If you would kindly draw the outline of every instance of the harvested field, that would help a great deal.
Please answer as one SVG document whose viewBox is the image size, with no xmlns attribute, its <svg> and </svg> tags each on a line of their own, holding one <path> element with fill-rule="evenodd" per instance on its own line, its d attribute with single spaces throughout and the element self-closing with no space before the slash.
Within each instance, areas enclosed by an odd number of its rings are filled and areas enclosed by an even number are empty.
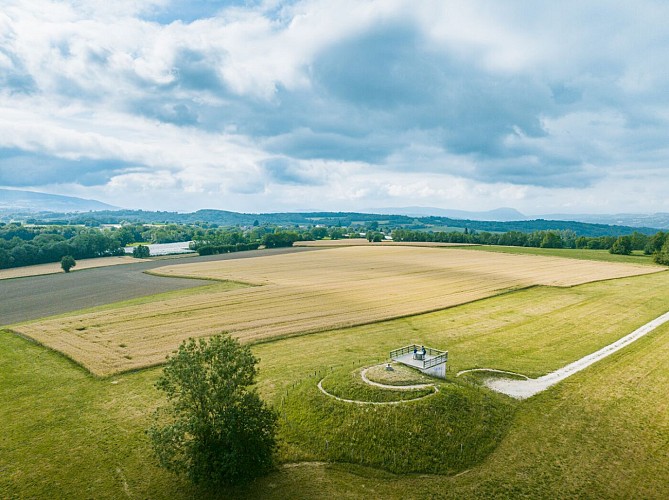
<svg viewBox="0 0 669 500">
<path fill-rule="evenodd" d="M 5 279 L 34 276 L 49 274 L 64 273 L 59 262 L 55 263 L 51 263 L 20 267 L 0 270 L 0 280 Z M 113 257 L 108 257 L 85 259 L 77 260 L 76 265 L 71 272 L 76 272 L 85 269 L 135 263 L 146 262 L 146 259 L 139 259 L 128 256 L 115 256 Z"/>
<path fill-rule="evenodd" d="M 369 246 L 340 248 L 300 254 L 290 254 L 231 261 L 208 262 L 168 266 L 160 269 L 161 275 L 247 282 L 259 286 L 173 298 L 21 325 L 17 331 L 67 355 L 99 376 L 161 363 L 185 338 L 206 336 L 222 331 L 227 331 L 248 342 L 372 322 L 446 308 L 512 290 L 537 285 L 565 287 L 594 281 L 659 272 L 662 268 L 524 255 L 512 255 L 449 249 Z"/>
</svg>

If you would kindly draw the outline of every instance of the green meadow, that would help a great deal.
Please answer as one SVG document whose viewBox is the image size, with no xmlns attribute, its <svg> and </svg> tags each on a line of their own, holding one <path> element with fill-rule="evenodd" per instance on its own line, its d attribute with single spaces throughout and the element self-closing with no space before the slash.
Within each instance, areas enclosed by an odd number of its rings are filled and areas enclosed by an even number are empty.
<svg viewBox="0 0 669 500">
<path fill-rule="evenodd" d="M 0 498 L 191 498 L 195 497 L 248 498 L 409 498 L 454 497 L 669 498 L 669 328 L 667 324 L 628 347 L 529 400 L 519 401 L 491 392 L 471 379 L 455 377 L 458 370 L 481 367 L 509 370 L 533 377 L 545 374 L 614 341 L 668 310 L 669 276 L 666 272 L 563 288 L 535 287 L 436 312 L 363 326 L 283 339 L 252 346 L 261 361 L 258 390 L 280 413 L 278 469 L 269 476 L 228 491 L 204 492 L 157 467 L 144 432 L 162 398 L 154 386 L 160 367 L 98 379 L 62 356 L 6 331 L 0 333 Z M 432 390 L 399 391 L 370 388 L 359 383 L 359 369 L 386 361 L 389 350 L 415 342 L 450 351 L 447 380 L 437 381 L 440 393 L 395 405 L 356 405 L 330 399 L 316 388 L 321 379 L 327 391 L 344 398 L 387 401 L 423 396 Z"/>
</svg>

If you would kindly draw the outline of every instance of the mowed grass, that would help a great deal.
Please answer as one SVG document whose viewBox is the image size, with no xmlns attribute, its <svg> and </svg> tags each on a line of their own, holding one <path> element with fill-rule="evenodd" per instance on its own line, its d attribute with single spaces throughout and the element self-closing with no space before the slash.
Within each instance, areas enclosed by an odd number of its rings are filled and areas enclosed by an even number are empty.
<svg viewBox="0 0 669 500">
<path fill-rule="evenodd" d="M 478 246 L 464 247 L 471 250 L 477 250 L 498 253 L 525 255 L 535 255 L 557 257 L 605 262 L 624 263 L 643 265 L 656 266 L 651 255 L 645 255 L 638 250 L 629 255 L 612 254 L 607 250 L 580 249 L 558 248 L 544 248 L 488 245 L 476 245 Z"/>
<path fill-rule="evenodd" d="M 494 498 L 630 498 L 669 499 L 669 408 L 666 395 L 669 382 L 669 325 L 665 325 L 634 344 L 541 394 L 521 403 L 511 427 L 501 443 L 481 464 L 455 476 L 391 474 L 371 468 L 341 464 L 305 464 L 301 467 L 285 468 L 254 486 L 247 498 L 259 495 L 269 498 L 445 498 L 463 499 Z"/>
<path fill-rule="evenodd" d="M 280 468 L 278 472 L 243 489 L 219 492 L 223 498 L 342 498 L 509 497 L 611 497 L 666 498 L 669 494 L 669 408 L 665 394 L 669 383 L 669 325 L 665 325 L 643 339 L 542 394 L 518 404 L 512 420 L 502 419 L 500 441 L 466 465 L 468 472 L 455 476 L 405 476 L 350 464 L 310 464 Z M 480 365 L 538 374 L 548 372 L 620 337 L 666 311 L 669 294 L 669 275 L 661 273 L 565 288 L 536 288 L 494 297 L 449 310 L 365 326 L 285 339 L 253 346 L 254 353 L 261 358 L 259 390 L 279 410 L 283 399 L 305 420 L 298 424 L 317 431 L 323 424 L 319 407 L 311 408 L 311 403 L 328 404 L 315 391 L 301 399 L 302 391 L 314 391 L 316 373 L 337 370 L 346 373 L 384 361 L 390 349 L 413 342 L 448 349 L 453 371 Z M 155 369 L 98 380 L 55 353 L 6 333 L 0 335 L 0 395 L 6 403 L 0 407 L 0 497 L 101 498 L 191 498 L 205 495 L 155 466 L 143 432 L 160 397 L 152 385 L 160 370 Z M 322 439 L 326 434 L 294 432 L 284 418 L 280 433 L 283 462 L 329 460 Z M 358 452 L 370 444 L 363 440 L 371 438 L 360 415 L 360 426 L 350 429 L 361 442 Z M 427 426 L 431 405 L 413 415 L 417 426 Z M 366 457 L 354 453 L 334 459 L 367 464 Z M 337 403 L 336 412 L 346 412 L 347 403 Z"/>
<path fill-rule="evenodd" d="M 177 265 L 159 269 L 162 275 L 210 279 L 228 282 L 245 282 L 256 286 L 178 295 L 150 302 L 123 305 L 19 325 L 14 328 L 17 332 L 63 353 L 97 375 L 107 375 L 158 364 L 185 339 L 228 331 L 245 342 L 259 342 L 279 337 L 340 328 L 447 308 L 513 290 L 538 285 L 565 287 L 593 281 L 657 272 L 665 268 L 612 263 L 599 263 L 532 255 L 522 256 L 444 248 L 376 247 L 371 246 L 328 249 L 316 252 L 272 256 L 249 259 Z"/>
</svg>

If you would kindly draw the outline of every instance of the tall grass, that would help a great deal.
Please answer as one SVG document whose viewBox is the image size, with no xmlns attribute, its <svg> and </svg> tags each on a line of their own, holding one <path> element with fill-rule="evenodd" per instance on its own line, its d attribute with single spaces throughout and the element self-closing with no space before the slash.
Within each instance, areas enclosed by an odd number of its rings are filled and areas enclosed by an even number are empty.
<svg viewBox="0 0 669 500">
<path fill-rule="evenodd" d="M 381 468 L 393 472 L 410 473 L 414 472 L 452 474 L 477 464 L 498 445 L 510 426 L 517 403 L 509 399 L 472 386 L 449 384 L 443 385 L 440 392 L 428 398 L 396 405 L 359 405 L 337 401 L 322 394 L 316 386 L 320 376 L 305 379 L 288 393 L 281 407 L 281 422 L 282 460 L 288 461 L 305 459 L 352 463 Z"/>
</svg>

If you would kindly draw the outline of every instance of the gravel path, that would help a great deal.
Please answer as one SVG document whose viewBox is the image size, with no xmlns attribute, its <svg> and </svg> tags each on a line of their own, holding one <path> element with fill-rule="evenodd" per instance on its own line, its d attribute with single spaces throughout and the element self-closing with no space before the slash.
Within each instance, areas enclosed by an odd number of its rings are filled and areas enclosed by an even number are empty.
<svg viewBox="0 0 669 500">
<path fill-rule="evenodd" d="M 491 389 L 508 395 L 517 399 L 525 399 L 541 392 L 582 370 L 631 344 L 665 323 L 669 321 L 669 311 L 613 343 L 606 346 L 562 368 L 536 379 L 519 380 L 501 379 L 489 379 L 484 383 Z M 460 374 L 476 370 L 466 370 L 458 373 Z M 486 371 L 486 369 L 479 369 L 475 371 Z"/>
<path fill-rule="evenodd" d="M 200 280 L 162 277 L 149 275 L 143 272 L 165 266 L 186 263 L 249 258 L 271 255 L 318 250 L 313 248 L 282 248 L 251 251 L 202 257 L 198 256 L 190 257 L 171 258 L 89 269 L 71 272 L 2 280 L 0 282 L 0 327 L 44 317 L 158 293 L 207 285 L 211 282 Z"/>
<path fill-rule="evenodd" d="M 341 398 L 332 394 L 328 392 L 322 387 L 323 378 L 317 384 L 318 389 L 324 394 L 329 397 L 342 402 L 364 405 L 397 405 L 399 404 L 408 403 L 426 398 L 434 395 L 438 393 L 439 389 L 434 385 L 434 391 L 431 393 L 426 395 L 411 399 L 394 401 L 386 402 L 376 402 L 357 400 L 353 400 Z M 387 386 L 387 388 L 398 389 L 398 387 L 394 386 Z"/>
</svg>

